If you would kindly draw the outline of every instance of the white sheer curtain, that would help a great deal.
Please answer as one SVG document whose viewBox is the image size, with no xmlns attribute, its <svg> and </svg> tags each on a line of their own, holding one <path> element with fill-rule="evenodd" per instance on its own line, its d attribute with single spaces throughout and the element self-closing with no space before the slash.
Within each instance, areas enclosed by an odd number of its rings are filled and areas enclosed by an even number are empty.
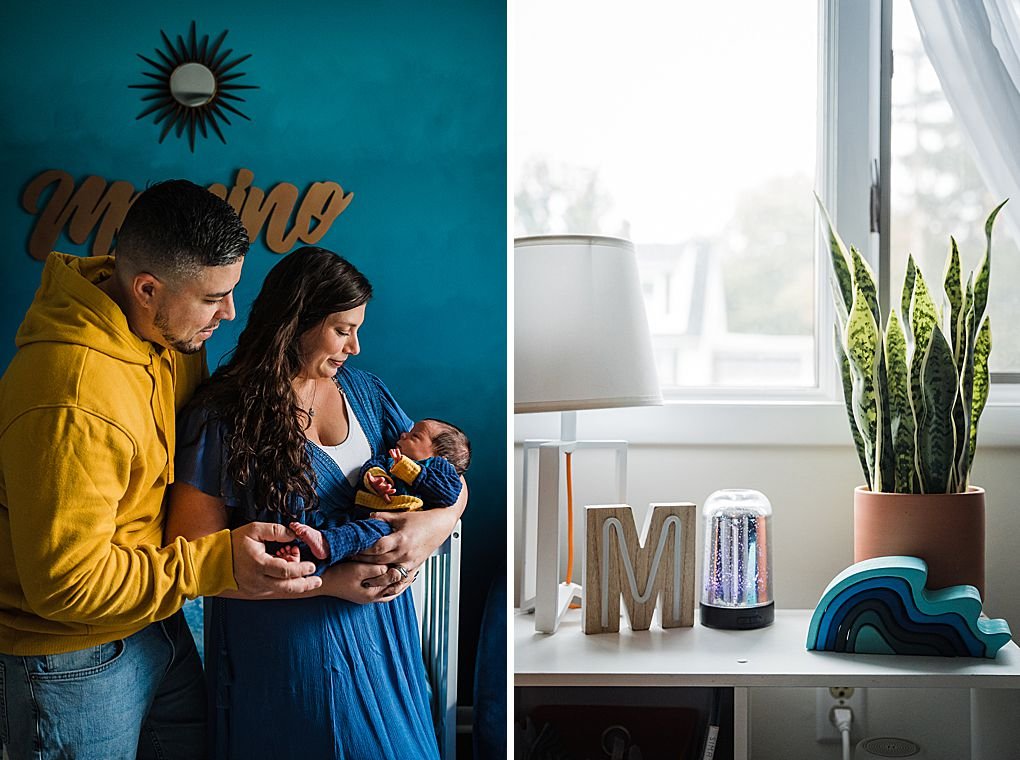
<svg viewBox="0 0 1020 760">
<path fill-rule="evenodd" d="M 1014 239 L 1020 244 L 1020 25 L 1017 0 L 912 0 L 912 6 L 927 56 L 936 72 L 948 101 L 965 137 L 970 144 L 974 160 L 990 192 L 998 199 L 1012 198 L 999 216 Z"/>
</svg>

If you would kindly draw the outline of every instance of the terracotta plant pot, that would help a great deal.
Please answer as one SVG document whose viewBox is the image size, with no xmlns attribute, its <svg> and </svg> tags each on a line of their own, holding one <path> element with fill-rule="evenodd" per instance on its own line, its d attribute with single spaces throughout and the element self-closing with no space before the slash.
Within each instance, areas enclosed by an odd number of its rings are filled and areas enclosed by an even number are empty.
<svg viewBox="0 0 1020 760">
<path fill-rule="evenodd" d="M 919 557 L 927 563 L 929 572 L 927 587 L 933 589 L 963 584 L 975 586 L 984 600 L 985 513 L 984 489 L 971 486 L 966 493 L 944 494 L 914 494 L 874 493 L 863 486 L 854 489 L 854 561 L 858 562 L 872 557 L 901 555 Z"/>
</svg>

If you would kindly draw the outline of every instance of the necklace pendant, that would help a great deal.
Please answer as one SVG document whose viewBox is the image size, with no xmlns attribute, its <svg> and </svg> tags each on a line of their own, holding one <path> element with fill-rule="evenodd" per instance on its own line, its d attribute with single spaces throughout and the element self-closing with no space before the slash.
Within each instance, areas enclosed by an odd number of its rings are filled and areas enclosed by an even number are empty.
<svg viewBox="0 0 1020 760">
<path fill-rule="evenodd" d="M 316 415 L 314 408 L 309 408 L 308 413 L 309 417 L 312 418 Z"/>
</svg>

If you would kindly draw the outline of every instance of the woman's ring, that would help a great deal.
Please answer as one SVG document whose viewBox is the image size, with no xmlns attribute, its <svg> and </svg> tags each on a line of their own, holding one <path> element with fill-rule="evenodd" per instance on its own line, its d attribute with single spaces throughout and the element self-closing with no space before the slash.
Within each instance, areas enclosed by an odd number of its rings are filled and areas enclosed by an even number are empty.
<svg viewBox="0 0 1020 760">
<path fill-rule="evenodd" d="M 400 574 L 402 579 L 405 579 L 409 577 L 409 573 L 406 568 L 399 564 L 394 564 L 396 565 L 391 565 L 392 568 L 397 570 Z"/>
</svg>

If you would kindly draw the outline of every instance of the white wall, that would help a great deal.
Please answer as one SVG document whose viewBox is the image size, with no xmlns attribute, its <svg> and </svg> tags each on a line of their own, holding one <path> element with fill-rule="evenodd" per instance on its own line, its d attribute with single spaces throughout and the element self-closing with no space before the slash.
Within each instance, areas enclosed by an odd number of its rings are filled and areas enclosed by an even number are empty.
<svg viewBox="0 0 1020 760">
<path fill-rule="evenodd" d="M 635 509 L 635 522 L 641 526 L 649 502 L 692 501 L 700 508 L 710 493 L 721 488 L 747 487 L 762 491 L 774 505 L 773 532 L 774 590 L 777 606 L 788 608 L 813 608 L 829 580 L 852 563 L 852 491 L 862 480 L 857 459 L 851 447 L 825 446 L 653 446 L 632 444 L 629 451 L 628 500 Z M 1020 448 L 979 447 L 971 481 L 986 488 L 986 615 L 1005 618 L 1020 632 L 1020 595 L 1017 591 L 1017 578 L 1020 573 Z M 575 578 L 580 578 L 583 531 L 580 508 L 586 504 L 613 503 L 612 454 L 595 450 L 574 454 L 574 495 L 579 515 L 575 522 Z M 521 448 L 515 447 L 515 525 L 520 527 Z M 520 550 L 515 551 L 515 578 L 519 576 Z M 697 541 L 699 568 L 701 557 L 701 525 Z"/>
<path fill-rule="evenodd" d="M 650 501 L 693 501 L 700 509 L 709 493 L 722 488 L 742 487 L 758 489 L 768 496 L 774 508 L 773 531 L 774 590 L 777 606 L 787 608 L 813 608 L 829 580 L 852 563 L 852 491 L 862 480 L 856 455 L 849 445 L 800 446 L 784 445 L 756 446 L 718 445 L 708 446 L 631 444 L 628 472 L 628 497 L 640 527 Z M 971 482 L 986 488 L 986 614 L 1008 620 L 1015 635 L 1020 639 L 1020 595 L 1017 591 L 1017 578 L 1020 573 L 1020 447 L 979 446 Z M 913 739 L 938 752 L 932 757 L 966 758 L 969 701 L 966 692 L 933 690 L 911 696 L 916 702 L 910 705 L 903 690 L 876 690 L 868 705 L 873 729 Z M 758 757 L 839 757 L 838 748 L 824 747 L 813 742 L 814 691 L 807 689 L 756 690 L 752 701 L 753 747 Z M 575 510 L 588 504 L 614 502 L 611 453 L 590 450 L 574 456 Z M 521 445 L 515 447 L 515 533 L 520 536 Z M 583 536 L 580 517 L 575 524 L 576 553 L 574 578 L 579 579 Z M 696 546 L 700 579 L 701 525 Z M 519 577 L 520 550 L 515 551 L 515 578 Z M 928 707 L 915 712 L 918 699 Z"/>
</svg>

